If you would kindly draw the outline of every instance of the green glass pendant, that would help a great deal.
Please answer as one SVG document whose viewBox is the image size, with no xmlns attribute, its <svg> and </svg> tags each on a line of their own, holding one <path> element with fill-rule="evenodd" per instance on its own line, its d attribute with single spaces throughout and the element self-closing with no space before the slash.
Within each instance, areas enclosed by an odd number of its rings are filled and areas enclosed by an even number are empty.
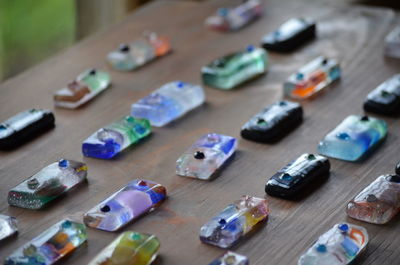
<svg viewBox="0 0 400 265">
<path fill-rule="evenodd" d="M 246 50 L 227 55 L 221 58 L 215 60 L 208 65 L 202 68 L 202 78 L 204 83 L 209 86 L 225 90 L 229 90 L 243 83 L 261 75 L 267 71 L 268 61 L 268 55 L 264 49 L 255 47 L 251 45 L 249 45 Z"/>
</svg>

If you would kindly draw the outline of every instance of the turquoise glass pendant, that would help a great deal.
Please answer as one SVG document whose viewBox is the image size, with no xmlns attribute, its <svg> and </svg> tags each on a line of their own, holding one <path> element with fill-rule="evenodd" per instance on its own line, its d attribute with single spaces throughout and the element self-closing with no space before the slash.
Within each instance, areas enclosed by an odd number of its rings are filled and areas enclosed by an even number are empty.
<svg viewBox="0 0 400 265">
<path fill-rule="evenodd" d="M 386 138 L 387 132 L 387 125 L 385 121 L 379 119 L 366 116 L 362 116 L 350 115 L 337 126 L 336 128 L 326 135 L 324 139 L 319 143 L 318 150 L 320 154 L 339 159 L 349 161 L 355 161 L 359 160 L 372 151 Z"/>
<path fill-rule="evenodd" d="M 338 62 L 334 59 L 324 57 L 320 56 L 299 69 L 296 73 L 292 74 L 284 84 L 284 93 L 289 97 L 296 99 L 305 99 L 310 97 L 324 89 L 332 83 L 340 79 L 341 73 L 340 66 Z"/>
<path fill-rule="evenodd" d="M 351 224 L 345 223 L 337 224 L 332 228 L 318 238 L 318 239 L 311 248 L 309 248 L 307 252 L 301 256 L 298 262 L 298 265 L 341 265 L 354 264 L 352 262 L 365 248 L 368 243 L 368 234 L 365 228 Z"/>
<path fill-rule="evenodd" d="M 131 106 L 131 116 L 138 118 L 143 118 L 148 119 L 153 126 L 161 127 L 181 117 L 187 113 L 203 104 L 205 100 L 205 96 L 203 88 L 201 86 L 183 82 L 181 81 L 174 81 L 176 82 L 171 82 L 164 85 L 149 95 L 141 99 Z"/>
<path fill-rule="evenodd" d="M 115 231 L 119 229 L 140 216 L 155 209 L 166 199 L 167 195 L 166 188 L 163 186 L 153 181 L 137 179 L 129 183 L 123 188 L 112 195 L 87 212 L 84 216 L 84 222 L 87 226 L 107 231 Z"/>
<path fill-rule="evenodd" d="M 4 265 L 51 265 L 55 263 L 71 253 L 80 246 L 87 240 L 86 228 L 83 224 L 77 223 L 68 220 L 64 220 L 52 226 L 41 234 L 17 250 L 6 259 Z"/>
<path fill-rule="evenodd" d="M 0 241 L 1 241 L 16 234 L 18 232 L 17 225 L 17 220 L 13 217 L 11 217 L 6 215 L 0 214 Z"/>
<path fill-rule="evenodd" d="M 110 124 L 94 133 L 83 142 L 82 147 L 82 151 L 85 156 L 104 159 L 110 159 L 131 145 L 148 136 L 151 132 L 150 122 L 145 119 L 136 119 L 130 116 L 126 116 L 115 122 Z"/>
<path fill-rule="evenodd" d="M 105 72 L 94 69 L 86 71 L 82 73 L 73 81 L 67 85 L 67 87 L 57 91 L 54 95 L 54 99 L 56 107 L 60 107 L 72 109 L 76 108 L 84 104 L 89 101 L 110 86 L 111 79 L 109 74 Z"/>
<path fill-rule="evenodd" d="M 84 163 L 71 160 L 61 159 L 59 162 L 53 163 L 48 166 L 10 190 L 8 197 L 8 203 L 13 206 L 24 208 L 37 210 L 42 208 L 55 199 L 80 184 L 86 181 L 87 171 L 87 167 Z"/>
<path fill-rule="evenodd" d="M 249 45 L 246 50 L 227 55 L 221 58 L 215 60 L 208 65 L 202 68 L 202 77 L 204 84 L 208 85 L 208 86 L 225 90 L 229 90 L 240 85 L 241 84 L 265 73 L 266 73 L 268 65 L 268 55 L 264 49 L 255 47 L 251 45 Z"/>
</svg>

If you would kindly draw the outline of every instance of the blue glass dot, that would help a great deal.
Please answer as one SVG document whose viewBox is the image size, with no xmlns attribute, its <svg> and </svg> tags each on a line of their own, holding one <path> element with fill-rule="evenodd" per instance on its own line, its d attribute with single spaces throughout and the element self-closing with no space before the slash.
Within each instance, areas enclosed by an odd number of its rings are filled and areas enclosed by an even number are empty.
<svg viewBox="0 0 400 265">
<path fill-rule="evenodd" d="M 322 244 L 318 244 L 316 247 L 316 251 L 320 253 L 325 253 L 327 252 L 327 248 L 326 245 Z"/>
<path fill-rule="evenodd" d="M 279 104 L 281 106 L 286 106 L 287 104 L 288 103 L 284 101 L 280 101 Z"/>
<path fill-rule="evenodd" d="M 289 181 L 293 179 L 292 176 L 286 173 L 282 175 L 281 178 L 282 180 Z"/>
<path fill-rule="evenodd" d="M 281 35 L 280 31 L 276 31 L 272 34 L 276 37 L 277 37 Z"/>
<path fill-rule="evenodd" d="M 142 125 L 136 124 L 135 127 L 135 131 L 140 134 L 144 134 L 146 131 L 146 130 Z"/>
<path fill-rule="evenodd" d="M 338 226 L 339 230 L 341 230 L 343 232 L 347 232 L 349 230 L 349 226 L 348 225 L 344 223 L 345 224 L 341 224 Z"/>
<path fill-rule="evenodd" d="M 217 10 L 217 14 L 221 16 L 227 16 L 228 13 L 228 9 L 226 8 L 220 8 Z"/>
<path fill-rule="evenodd" d="M 67 221 L 69 220 L 66 221 L 62 223 L 62 228 L 70 228 L 72 225 L 71 221 Z"/>
<path fill-rule="evenodd" d="M 62 160 L 59 160 L 58 165 L 59 167 L 64 168 L 68 167 L 68 160 L 64 159 L 60 159 Z"/>
<path fill-rule="evenodd" d="M 254 51 L 255 47 L 252 45 L 248 45 L 246 49 L 248 51 L 246 52 L 250 52 Z"/>
<path fill-rule="evenodd" d="M 341 133 L 339 133 L 335 136 L 338 136 L 336 137 L 342 140 L 346 140 L 350 139 L 350 137 L 347 133 L 343 132 Z"/>
<path fill-rule="evenodd" d="M 179 88 L 183 88 L 185 84 L 185 83 L 181 81 L 178 81 L 177 84 L 178 89 Z"/>
<path fill-rule="evenodd" d="M 5 125 L 1 124 L 0 125 L 0 130 L 6 130 L 7 129 Z"/>
<path fill-rule="evenodd" d="M 302 73 L 297 73 L 296 78 L 298 80 L 303 80 L 304 78 L 304 74 Z"/>
</svg>

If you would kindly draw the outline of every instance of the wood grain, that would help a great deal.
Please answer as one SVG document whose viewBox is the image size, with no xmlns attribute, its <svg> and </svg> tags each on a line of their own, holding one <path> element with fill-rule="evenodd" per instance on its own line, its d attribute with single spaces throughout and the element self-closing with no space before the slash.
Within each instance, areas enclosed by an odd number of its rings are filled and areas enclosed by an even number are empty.
<svg viewBox="0 0 400 265">
<path fill-rule="evenodd" d="M 396 15 L 389 10 L 360 7 L 321 5 L 305 5 L 300 1 L 266 1 L 264 17 L 238 33 L 222 34 L 204 29 L 203 20 L 219 6 L 231 4 L 232 0 L 199 2 L 159 1 L 147 5 L 121 23 L 90 38 L 34 68 L 0 85 L 0 120 L 4 120 L 22 110 L 33 107 L 53 108 L 52 94 L 86 68 L 97 67 L 111 71 L 113 83 L 112 87 L 86 106 L 77 110 L 54 109 L 56 117 L 56 128 L 15 151 L 0 153 L 0 212 L 18 217 L 20 234 L 0 245 L 0 255 L 2 259 L 14 250 L 62 218 L 71 217 L 81 221 L 83 213 L 133 179 L 143 177 L 159 182 L 167 187 L 170 197 L 160 208 L 122 229 L 156 234 L 162 244 L 157 264 L 206 264 L 225 251 L 199 242 L 198 233 L 200 226 L 230 203 L 244 194 L 264 197 L 264 182 L 279 169 L 304 152 L 315 152 L 319 140 L 349 114 L 363 114 L 362 103 L 367 93 L 399 70 L 400 63 L 382 56 L 383 38 L 396 22 Z M 270 73 L 236 90 L 226 92 L 206 87 L 207 103 L 169 126 L 154 130 L 152 137 L 110 161 L 87 158 L 81 155 L 81 142 L 97 129 L 129 113 L 131 104 L 166 82 L 177 80 L 200 83 L 200 68 L 214 58 L 245 47 L 249 43 L 258 44 L 264 34 L 274 29 L 287 19 L 299 15 L 315 17 L 318 21 L 318 40 L 291 54 L 283 55 L 270 53 Z M 269 197 L 271 212 L 268 222 L 253 235 L 240 243 L 234 250 L 250 257 L 252 265 L 271 264 L 296 264 L 299 257 L 317 238 L 334 224 L 346 220 L 366 227 L 370 235 L 369 248 L 359 260 L 359 264 L 398 264 L 400 257 L 398 230 L 399 218 L 384 226 L 371 225 L 348 219 L 344 210 L 347 202 L 380 174 L 393 173 L 395 165 L 400 158 L 398 152 L 400 126 L 398 120 L 385 118 L 389 126 L 389 135 L 385 143 L 368 159 L 361 163 L 350 163 L 331 159 L 332 169 L 330 178 L 324 185 L 300 202 L 295 202 Z M 303 102 L 305 122 L 295 131 L 275 145 L 253 143 L 240 138 L 240 127 L 254 114 L 266 105 L 282 98 L 282 82 L 295 70 L 320 54 L 337 57 L 342 62 L 343 77 L 340 82 L 313 100 Z M 89 165 L 89 184 L 76 189 L 44 210 L 32 211 L 8 206 L 6 198 L 8 190 L 50 163 L 63 157 L 84 161 Z M 175 161 L 200 135 L 207 132 L 216 132 L 239 137 L 239 149 L 233 161 L 218 178 L 208 182 L 175 176 Z M 104 60 L 105 55 L 120 43 L 136 39 L 146 28 L 170 36 L 174 50 L 171 54 L 134 72 L 122 73 L 109 69 Z M 63 264 L 85 264 L 118 235 L 88 228 L 88 244 L 66 259 Z"/>
</svg>

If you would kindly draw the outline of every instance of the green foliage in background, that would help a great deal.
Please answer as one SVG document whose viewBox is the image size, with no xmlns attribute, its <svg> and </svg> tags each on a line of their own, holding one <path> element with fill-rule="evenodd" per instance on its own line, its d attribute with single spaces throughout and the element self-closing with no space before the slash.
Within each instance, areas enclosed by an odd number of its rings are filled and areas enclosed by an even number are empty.
<svg viewBox="0 0 400 265">
<path fill-rule="evenodd" d="M 76 12 L 75 1 L 71 0 L 0 0 L 0 80 L 24 69 L 40 61 L 50 55 L 63 48 L 68 46 L 74 42 L 76 34 L 76 21 L 75 16 Z"/>
</svg>

